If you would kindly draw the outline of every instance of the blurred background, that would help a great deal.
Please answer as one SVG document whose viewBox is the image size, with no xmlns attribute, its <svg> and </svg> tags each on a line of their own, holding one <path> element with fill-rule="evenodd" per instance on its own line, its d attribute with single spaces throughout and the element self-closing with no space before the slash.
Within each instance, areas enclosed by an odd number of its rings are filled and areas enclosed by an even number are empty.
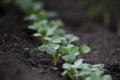
<svg viewBox="0 0 120 80">
<path fill-rule="evenodd" d="M 104 27 L 105 27 L 112 31 L 112 32 L 119 33 L 120 29 L 119 31 L 119 23 L 120 25 L 119 16 L 119 10 L 120 12 L 119 6 L 120 2 L 115 0 L 88 0 L 65 0 L 67 1 L 61 0 L 58 1 L 54 0 L 43 0 L 47 3 L 47 7 L 50 9 L 52 9 L 59 12 L 63 12 L 61 13 L 65 15 L 63 15 L 59 14 L 63 17 L 68 19 L 67 21 L 71 20 L 77 24 L 81 24 L 86 21 L 87 22 L 88 20 L 92 20 L 94 22 L 100 23 L 104 25 Z"/>
<path fill-rule="evenodd" d="M 118 33 L 119 35 L 120 31 L 120 15 L 119 17 L 120 9 L 120 5 L 119 7 L 120 1 L 112 0 L 74 0 L 76 1 L 72 0 L 65 0 L 67 1 L 61 0 L 34 0 L 39 2 L 40 1 L 44 2 L 45 6 L 43 7 L 45 7 L 49 10 L 50 9 L 54 11 L 58 12 L 58 14 L 61 14 L 59 15 L 65 18 L 68 18 L 68 22 L 70 20 L 74 20 L 71 22 L 75 22 L 77 24 L 83 24 L 81 23 L 85 21 L 92 20 L 94 22 L 100 23 L 104 25 L 107 28 L 113 32 Z M 2 6 L 2 3 L 6 3 L 13 2 L 16 0 L 0 0 Z M 32 1 L 30 0 L 21 0 L 21 2 L 26 3 Z M 60 13 L 63 12 L 62 14 Z M 69 19 L 70 18 L 72 19 Z"/>
</svg>

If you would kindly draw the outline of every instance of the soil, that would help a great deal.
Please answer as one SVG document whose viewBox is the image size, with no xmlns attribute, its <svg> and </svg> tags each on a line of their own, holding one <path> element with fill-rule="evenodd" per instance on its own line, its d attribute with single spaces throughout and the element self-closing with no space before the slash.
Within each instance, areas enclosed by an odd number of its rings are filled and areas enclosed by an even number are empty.
<svg viewBox="0 0 120 80">
<path fill-rule="evenodd" d="M 30 34 L 32 32 L 28 30 L 26 30 L 26 28 L 28 24 L 23 19 L 24 14 L 19 11 L 15 6 L 7 5 L 9 6 L 1 6 L 0 9 L 2 9 L 2 12 L 0 16 L 0 80 L 53 80 L 54 77 L 54 80 L 61 80 L 59 79 L 60 75 L 57 71 L 55 73 L 51 68 L 52 64 L 53 65 L 51 60 L 46 58 L 46 56 L 47 54 L 39 52 L 37 49 L 38 46 L 40 45 L 38 41 L 32 38 Z"/>
<path fill-rule="evenodd" d="M 34 32 L 27 29 L 27 26 L 29 23 L 23 20 L 24 16 L 25 16 L 19 9 L 12 5 L 2 5 L 4 6 L 0 6 L 0 11 L 1 9 L 0 16 L 0 80 L 63 80 L 60 75 L 61 71 L 62 70 L 54 72 L 51 68 L 53 66 L 51 57 L 45 53 L 42 53 L 37 50 L 37 46 L 41 45 L 40 42 L 35 39 L 32 38 L 30 34 Z M 68 33 L 72 33 L 80 37 L 80 41 L 75 42 L 74 44 L 76 45 L 87 44 L 91 47 L 91 51 L 89 54 L 80 56 L 79 57 L 85 58 L 85 62 L 92 63 L 92 64 L 97 63 L 101 63 L 105 64 L 107 71 L 107 73 L 111 74 L 113 78 L 113 80 L 120 80 L 120 36 L 110 31 L 100 23 L 93 22 L 88 16 L 87 12 L 85 7 L 81 6 L 79 0 L 59 0 L 59 4 L 57 0 L 44 0 L 45 2 L 45 8 L 56 12 L 60 15 L 57 16 L 64 21 L 65 25 L 64 27 Z"/>
</svg>

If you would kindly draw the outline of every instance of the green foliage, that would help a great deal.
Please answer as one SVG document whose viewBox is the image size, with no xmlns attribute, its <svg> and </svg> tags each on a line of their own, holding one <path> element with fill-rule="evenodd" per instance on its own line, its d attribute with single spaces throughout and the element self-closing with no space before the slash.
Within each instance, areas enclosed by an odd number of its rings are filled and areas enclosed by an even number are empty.
<svg viewBox="0 0 120 80">
<path fill-rule="evenodd" d="M 71 34 L 67 34 L 66 36 L 65 34 L 65 38 L 68 40 L 68 44 L 69 43 L 79 40 L 79 38 L 78 37 Z"/>
<path fill-rule="evenodd" d="M 67 62 L 71 62 L 75 60 L 76 58 L 76 56 L 72 54 L 68 55 L 62 56 L 62 59 Z"/>
<path fill-rule="evenodd" d="M 59 45 L 55 44 L 44 45 L 44 44 L 41 46 L 37 48 L 41 51 L 44 51 L 53 56 L 54 65 L 56 66 L 58 62 L 58 60 L 61 54 L 57 53 L 58 48 L 59 50 Z"/>
<path fill-rule="evenodd" d="M 30 16 L 25 17 L 25 21 L 26 20 L 39 21 L 46 19 L 50 17 L 52 17 L 56 16 L 56 13 L 52 12 L 40 11 L 42 12 L 34 13 L 35 14 L 30 14 Z"/>
<path fill-rule="evenodd" d="M 19 6 L 21 10 L 27 14 L 29 14 L 39 11 L 41 9 L 42 9 L 43 4 L 39 2 L 35 2 L 32 0 L 14 0 L 14 3 L 18 6 Z M 21 5 L 22 5 L 22 6 L 21 7 Z"/>
<path fill-rule="evenodd" d="M 111 76 L 107 75 L 104 75 L 103 77 L 104 72 L 104 68 L 103 70 L 104 65 L 102 64 L 96 64 L 94 65 L 83 63 L 83 59 L 79 59 L 75 61 L 74 64 L 64 63 L 63 66 L 64 70 L 65 69 L 63 73 L 61 74 L 64 76 L 68 75 L 71 79 L 72 80 L 78 80 L 79 76 L 80 78 L 81 76 L 82 80 L 112 80 Z"/>
<path fill-rule="evenodd" d="M 67 41 L 65 37 L 57 36 L 53 36 L 50 41 L 50 43 L 55 43 L 63 45 L 67 44 Z"/>
<path fill-rule="evenodd" d="M 53 40 L 51 36 L 58 35 L 63 35 L 64 34 L 64 30 L 60 29 L 59 31 L 59 28 L 63 25 L 61 21 L 59 20 L 54 21 L 42 20 L 43 21 L 38 21 L 29 26 L 28 28 L 36 31 L 37 32 L 33 34 L 33 36 L 38 37 L 39 37 L 40 40 L 42 40 L 42 42 Z"/>
<path fill-rule="evenodd" d="M 55 47 L 54 49 L 51 45 L 43 45 L 37 48 L 41 51 L 45 51 L 49 54 L 53 55 L 57 54 L 56 53 Z"/>
<path fill-rule="evenodd" d="M 66 45 L 68 46 L 60 46 L 60 52 L 65 55 L 69 55 L 72 54 L 77 56 L 78 55 L 81 53 L 87 53 L 91 50 L 90 49 L 87 45 L 82 45 L 81 47 L 75 46 L 71 44 Z"/>
</svg>

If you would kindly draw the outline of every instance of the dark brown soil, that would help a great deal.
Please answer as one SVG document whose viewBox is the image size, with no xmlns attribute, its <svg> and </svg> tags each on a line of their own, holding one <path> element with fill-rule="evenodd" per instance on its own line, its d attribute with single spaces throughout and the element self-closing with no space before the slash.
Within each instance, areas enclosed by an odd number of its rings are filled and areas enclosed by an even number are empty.
<svg viewBox="0 0 120 80">
<path fill-rule="evenodd" d="M 60 75 L 61 72 L 59 71 L 54 72 L 51 68 L 52 64 L 53 66 L 52 61 L 47 54 L 39 52 L 36 48 L 40 45 L 38 41 L 32 38 L 30 35 L 33 32 L 26 29 L 28 22 L 23 21 L 24 14 L 19 11 L 15 6 L 7 5 L 6 7 L 5 5 L 0 7 L 1 12 L 0 13 L 0 80 L 61 80 Z M 77 45 L 86 44 L 88 44 L 91 48 L 92 50 L 89 55 L 85 55 L 79 56 L 84 58 L 86 62 L 91 63 L 104 63 L 106 66 L 107 72 L 111 74 L 113 76 L 113 80 L 120 80 L 120 36 L 111 32 L 101 24 L 96 23 L 91 21 L 87 15 L 86 9 L 85 8 L 80 6 L 79 0 L 45 0 L 46 7 L 45 8 L 49 10 L 54 10 L 52 11 L 58 12 L 59 16 L 64 22 L 65 24 L 65 28 L 67 32 L 75 34 L 80 37 L 80 41 L 73 43 Z"/>
<path fill-rule="evenodd" d="M 47 54 L 39 52 L 36 48 L 40 45 L 38 41 L 33 39 L 32 38 L 30 35 L 31 31 L 26 30 L 27 24 L 27 22 L 23 21 L 23 14 L 14 7 L 16 6 L 6 5 L 8 6 L 4 5 L 6 6 L 1 6 L 0 9 L 2 9 L 2 11 L 0 15 L 0 80 L 60 80 L 60 74 L 57 73 L 59 72 L 54 72 L 51 70 L 52 62 L 49 58 L 47 60 L 46 56 Z"/>
</svg>

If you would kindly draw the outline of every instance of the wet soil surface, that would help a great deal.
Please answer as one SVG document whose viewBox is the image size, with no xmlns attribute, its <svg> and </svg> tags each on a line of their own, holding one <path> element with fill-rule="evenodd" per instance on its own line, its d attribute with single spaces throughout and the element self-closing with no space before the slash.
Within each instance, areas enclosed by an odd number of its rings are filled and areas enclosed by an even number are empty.
<svg viewBox="0 0 120 80">
<path fill-rule="evenodd" d="M 6 6 L 1 6 L 0 9 L 1 10 L 0 15 L 0 80 L 62 80 L 60 77 L 60 71 L 53 72 L 55 71 L 51 70 L 52 62 L 51 58 L 49 58 L 50 56 L 45 53 L 42 53 L 37 50 L 37 47 L 41 44 L 36 40 L 34 39 L 30 36 L 32 32 L 26 29 L 26 28 L 28 24 L 29 23 L 23 20 L 24 16 L 15 6 L 8 5 Z M 91 47 L 92 51 L 91 50 L 90 54 L 79 56 L 83 58 L 84 58 L 86 62 L 94 64 L 95 63 L 104 63 L 106 66 L 107 72 L 111 74 L 113 76 L 113 80 L 120 80 L 120 36 L 111 32 L 101 24 L 96 23 L 91 21 L 88 16 L 85 8 L 80 6 L 79 0 L 59 0 L 59 4 L 57 0 L 45 0 L 45 4 L 46 4 L 45 8 L 49 10 L 52 10 L 58 13 L 61 20 L 62 19 L 63 20 L 65 24 L 65 28 L 67 32 L 72 33 L 80 37 L 80 41 L 73 43 L 77 45 L 86 44 L 87 44 Z"/>
</svg>

